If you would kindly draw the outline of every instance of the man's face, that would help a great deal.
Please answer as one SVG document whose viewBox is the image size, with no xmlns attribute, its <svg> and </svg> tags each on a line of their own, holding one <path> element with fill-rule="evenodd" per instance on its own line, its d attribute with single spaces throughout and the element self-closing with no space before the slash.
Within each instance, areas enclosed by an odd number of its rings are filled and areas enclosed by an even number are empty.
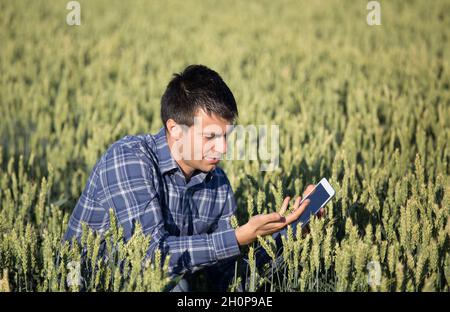
<svg viewBox="0 0 450 312">
<path fill-rule="evenodd" d="M 206 172 L 213 170 L 227 151 L 227 136 L 232 129 L 230 122 L 214 114 L 208 115 L 204 110 L 198 110 L 194 119 L 194 124 L 190 127 L 183 127 L 182 137 L 175 143 L 181 152 L 181 160 L 176 160 L 195 170 Z"/>
</svg>

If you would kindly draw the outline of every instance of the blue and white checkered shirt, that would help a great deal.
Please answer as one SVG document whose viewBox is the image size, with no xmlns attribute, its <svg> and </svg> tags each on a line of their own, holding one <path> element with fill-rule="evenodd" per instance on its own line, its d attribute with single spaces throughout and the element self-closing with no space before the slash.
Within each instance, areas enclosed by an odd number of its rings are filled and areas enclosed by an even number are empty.
<svg viewBox="0 0 450 312">
<path fill-rule="evenodd" d="M 187 184 L 181 170 L 171 154 L 167 143 L 165 129 L 161 128 L 157 135 L 143 134 L 132 136 L 126 136 L 112 144 L 95 165 L 84 189 L 72 213 L 64 239 L 69 240 L 73 237 L 80 237 L 82 223 L 86 223 L 90 228 L 102 233 L 109 228 L 109 208 L 113 209 L 118 221 L 124 230 L 124 236 L 127 241 L 132 235 L 134 222 L 140 222 L 144 233 L 151 236 L 150 246 L 147 255 L 151 257 L 158 246 L 164 256 L 170 254 L 169 271 L 171 275 L 196 271 L 202 267 L 212 265 L 223 259 L 239 255 L 240 249 L 230 219 L 236 210 L 236 204 L 231 186 L 223 170 L 218 167 L 207 173 L 200 172 L 194 175 Z"/>
</svg>

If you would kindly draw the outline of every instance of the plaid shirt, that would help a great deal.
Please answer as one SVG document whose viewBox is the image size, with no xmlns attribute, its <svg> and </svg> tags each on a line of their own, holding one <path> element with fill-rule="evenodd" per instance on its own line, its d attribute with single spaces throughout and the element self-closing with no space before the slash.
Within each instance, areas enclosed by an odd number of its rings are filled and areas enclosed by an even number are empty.
<svg viewBox="0 0 450 312">
<path fill-rule="evenodd" d="M 188 183 L 170 152 L 166 139 L 165 129 L 161 128 L 156 135 L 144 134 L 133 136 L 126 136 L 111 145 L 96 164 L 78 201 L 71 216 L 64 239 L 69 240 L 73 237 L 81 237 L 81 223 L 86 223 L 92 229 L 101 233 L 109 228 L 109 208 L 113 209 L 118 221 L 123 228 L 125 240 L 129 239 L 133 232 L 133 225 L 137 220 L 142 225 L 143 233 L 152 236 L 147 255 L 152 256 L 156 248 L 160 248 L 163 257 L 170 254 L 169 274 L 178 274 L 196 271 L 202 267 L 212 265 L 223 259 L 239 255 L 240 251 L 230 220 L 236 209 L 236 204 L 231 186 L 223 170 L 218 167 L 207 173 L 200 172 L 191 177 Z"/>
</svg>

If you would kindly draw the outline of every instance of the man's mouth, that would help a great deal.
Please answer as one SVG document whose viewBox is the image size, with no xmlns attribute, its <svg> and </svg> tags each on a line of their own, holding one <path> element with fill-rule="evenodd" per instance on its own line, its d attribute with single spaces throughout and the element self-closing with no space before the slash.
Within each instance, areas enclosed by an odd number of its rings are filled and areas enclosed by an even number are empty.
<svg viewBox="0 0 450 312">
<path fill-rule="evenodd" d="M 208 163 L 213 164 L 217 164 L 221 159 L 221 157 L 219 156 L 206 156 L 205 159 Z"/>
</svg>

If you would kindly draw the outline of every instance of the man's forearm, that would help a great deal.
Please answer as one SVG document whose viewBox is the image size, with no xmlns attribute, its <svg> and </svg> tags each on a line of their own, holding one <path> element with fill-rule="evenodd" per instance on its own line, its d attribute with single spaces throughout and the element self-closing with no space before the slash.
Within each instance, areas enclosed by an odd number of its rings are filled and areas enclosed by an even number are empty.
<svg viewBox="0 0 450 312">
<path fill-rule="evenodd" d="M 171 274 L 180 274 L 195 267 L 199 267 L 211 265 L 218 261 L 240 254 L 239 244 L 235 238 L 235 234 L 232 229 L 227 229 L 208 234 L 199 234 L 187 236 L 170 236 L 163 230 L 155 231 L 152 233 L 148 233 L 152 238 L 147 254 L 152 257 L 156 249 L 159 248 L 164 256 L 170 255 L 169 266 L 169 270 Z"/>
</svg>

